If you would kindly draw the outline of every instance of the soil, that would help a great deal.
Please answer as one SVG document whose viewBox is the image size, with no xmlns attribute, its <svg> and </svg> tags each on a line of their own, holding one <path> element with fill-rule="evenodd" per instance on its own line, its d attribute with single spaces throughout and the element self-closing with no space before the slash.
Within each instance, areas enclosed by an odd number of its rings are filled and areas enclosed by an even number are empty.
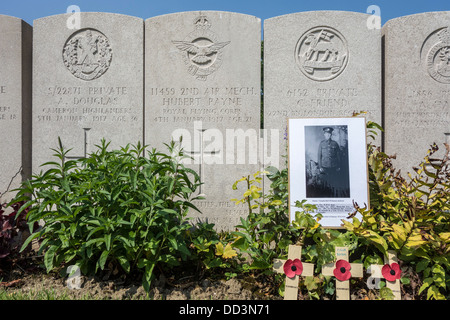
<svg viewBox="0 0 450 320">
<path fill-rule="evenodd" d="M 274 277 L 262 275 L 256 276 L 248 275 L 243 278 L 233 278 L 228 280 L 211 278 L 205 275 L 199 275 L 188 271 L 178 270 L 170 274 L 158 273 L 147 296 L 142 284 L 139 275 L 114 274 L 114 270 L 106 268 L 104 272 L 98 276 L 81 276 L 76 290 L 68 287 L 67 277 L 61 277 L 58 273 L 54 272 L 47 274 L 35 259 L 25 261 L 21 261 L 0 265 L 0 291 L 6 288 L 7 295 L 15 296 L 21 299 L 45 299 L 45 295 L 49 295 L 50 299 L 91 300 L 140 300 L 144 299 L 159 300 L 280 300 L 284 299 L 278 294 L 279 284 L 274 282 Z M 402 300 L 414 300 L 421 299 L 418 294 L 421 283 L 420 277 L 410 268 L 401 268 L 410 280 L 410 285 L 401 285 Z M 377 290 L 368 290 L 366 284 L 367 278 L 352 281 L 351 290 L 351 300 L 374 300 L 379 298 Z M 298 300 L 309 300 L 308 295 L 299 291 Z M 323 299 L 328 300 L 332 297 L 321 297 Z"/>
<path fill-rule="evenodd" d="M 125 284 L 119 280 L 100 281 L 92 277 L 82 277 L 82 284 L 80 289 L 68 289 L 64 279 L 42 274 L 27 276 L 16 282 L 11 283 L 8 292 L 12 294 L 19 292 L 29 297 L 33 297 L 36 292 L 39 292 L 51 290 L 53 296 L 57 298 L 76 300 L 81 299 L 92 299 L 136 300 L 147 299 L 147 295 L 143 288 L 139 283 Z M 206 279 L 200 282 L 191 283 L 185 287 L 181 286 L 154 285 L 150 291 L 148 298 L 154 300 L 253 300 L 263 298 L 257 294 L 253 294 L 251 290 L 244 288 L 241 282 L 235 279 L 216 281 L 211 281 Z M 275 297 L 264 297 L 267 299 L 272 299 Z"/>
<path fill-rule="evenodd" d="M 6 288 L 8 295 L 14 295 L 28 299 L 36 299 L 36 295 L 40 293 L 48 294 L 54 299 L 87 300 L 107 300 L 111 299 L 118 300 L 139 300 L 143 299 L 162 300 L 259 300 L 263 299 L 278 300 L 283 299 L 275 292 L 271 292 L 273 288 L 273 283 L 265 284 L 265 280 L 271 282 L 270 277 L 266 279 L 256 279 L 250 276 L 243 279 L 234 278 L 227 280 L 204 277 L 199 280 L 197 276 L 187 275 L 186 273 L 177 275 L 171 274 L 166 276 L 160 273 L 152 283 L 148 297 L 138 277 L 119 275 L 114 276 L 112 270 L 105 272 L 99 276 L 80 276 L 79 282 L 75 284 L 75 288 L 69 288 L 66 277 L 61 277 L 57 272 L 48 274 L 34 262 L 27 265 L 15 263 L 7 268 L 0 266 L 0 290 Z"/>
</svg>

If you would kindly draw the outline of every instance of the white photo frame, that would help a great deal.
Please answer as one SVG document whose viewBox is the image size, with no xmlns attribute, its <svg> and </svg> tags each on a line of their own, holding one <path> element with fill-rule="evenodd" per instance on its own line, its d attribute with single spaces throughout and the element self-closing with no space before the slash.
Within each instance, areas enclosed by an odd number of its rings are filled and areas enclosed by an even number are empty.
<svg viewBox="0 0 450 320">
<path fill-rule="evenodd" d="M 368 167 L 366 129 L 366 119 L 362 117 L 342 117 L 340 118 L 310 118 L 288 119 L 289 210 L 291 222 L 295 219 L 295 212 L 302 210 L 294 206 L 297 201 L 306 200 L 308 204 L 316 205 L 318 210 L 323 216 L 319 223 L 326 228 L 343 228 L 342 220 L 346 220 L 349 215 L 355 211 L 353 203 L 357 203 L 360 207 L 369 206 Z M 361 215 L 357 212 L 356 217 L 361 219 Z"/>
</svg>

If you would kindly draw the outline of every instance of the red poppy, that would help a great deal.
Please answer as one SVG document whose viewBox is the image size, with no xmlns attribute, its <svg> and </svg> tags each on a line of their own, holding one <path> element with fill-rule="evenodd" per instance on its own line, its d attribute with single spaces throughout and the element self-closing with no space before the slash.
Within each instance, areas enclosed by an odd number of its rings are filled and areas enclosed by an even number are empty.
<svg viewBox="0 0 450 320">
<path fill-rule="evenodd" d="M 339 280 L 342 281 L 346 281 L 350 279 L 351 277 L 351 271 L 350 273 L 351 266 L 349 262 L 345 260 L 338 260 L 335 265 L 335 269 L 333 271 L 334 276 Z"/>
<path fill-rule="evenodd" d="M 288 259 L 285 263 L 283 267 L 285 273 L 287 277 L 292 278 L 293 278 L 297 275 L 301 275 L 303 271 L 303 267 L 302 262 L 298 259 L 293 259 L 295 260 Z"/>
<path fill-rule="evenodd" d="M 392 263 L 391 265 L 387 264 L 385 264 L 382 268 L 382 274 L 385 279 L 389 281 L 394 281 L 401 278 L 401 273 L 400 266 L 396 263 Z"/>
</svg>

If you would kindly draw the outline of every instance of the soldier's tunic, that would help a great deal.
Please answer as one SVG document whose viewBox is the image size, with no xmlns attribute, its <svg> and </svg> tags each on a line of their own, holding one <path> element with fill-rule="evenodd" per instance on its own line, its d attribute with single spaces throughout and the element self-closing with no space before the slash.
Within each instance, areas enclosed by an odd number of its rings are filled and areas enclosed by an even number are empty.
<svg viewBox="0 0 450 320">
<path fill-rule="evenodd" d="M 331 139 L 326 140 L 322 140 L 320 144 L 318 150 L 318 160 L 319 168 L 322 168 L 327 171 L 330 170 L 335 170 L 339 167 L 340 163 L 340 148 L 337 142 Z"/>
<path fill-rule="evenodd" d="M 322 193 L 322 196 L 327 197 L 334 197 L 338 196 L 338 187 L 340 183 L 340 165 L 341 161 L 340 156 L 340 148 L 337 142 L 331 139 L 321 141 L 318 150 L 318 161 L 319 169 L 321 169 L 321 178 L 324 183 L 325 188 Z"/>
</svg>

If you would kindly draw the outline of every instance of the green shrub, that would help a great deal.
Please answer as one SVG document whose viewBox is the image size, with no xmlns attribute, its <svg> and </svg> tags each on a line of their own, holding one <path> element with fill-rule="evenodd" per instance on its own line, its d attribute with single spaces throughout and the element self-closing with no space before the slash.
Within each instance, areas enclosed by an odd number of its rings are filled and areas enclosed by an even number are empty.
<svg viewBox="0 0 450 320">
<path fill-rule="evenodd" d="M 244 177 L 235 183 L 247 183 L 247 189 L 242 199 L 233 199 L 238 203 L 248 203 L 249 213 L 246 218 L 242 218 L 235 234 L 234 247 L 250 256 L 250 260 L 244 270 L 256 269 L 270 274 L 273 258 L 287 258 L 287 249 L 289 244 L 303 245 L 302 261 L 314 263 L 316 275 L 302 280 L 311 298 L 319 298 L 325 294 L 334 295 L 334 283 L 327 277 L 320 275 L 322 266 L 335 260 L 334 247 L 339 246 L 349 247 L 350 261 L 363 264 L 366 269 L 372 264 L 383 264 L 383 259 L 389 249 L 395 251 L 402 262 L 414 267 L 423 279 L 418 293 L 426 292 L 426 299 L 444 299 L 449 296 L 450 278 L 450 175 L 449 146 L 446 145 L 446 152 L 442 159 L 433 158 L 438 146 L 433 145 L 425 159 L 415 170 L 417 174 L 406 179 L 394 169 L 390 157 L 369 142 L 368 149 L 370 208 L 355 205 L 355 212 L 349 214 L 350 222 L 344 222 L 345 229 L 339 230 L 323 229 L 320 224 L 321 216 L 316 207 L 303 201 L 296 203 L 295 219 L 290 224 L 288 205 L 288 169 L 281 170 L 269 166 L 263 174 L 259 172 L 252 176 Z M 382 128 L 375 123 L 369 121 L 367 125 L 369 137 L 374 138 Z M 264 173 L 271 180 L 271 189 L 264 195 L 260 186 Z M 276 275 L 280 280 L 281 292 L 283 288 L 283 276 Z M 362 216 L 361 222 L 354 217 L 358 211 Z M 405 276 L 400 280 L 407 285 L 409 280 Z"/>
<path fill-rule="evenodd" d="M 153 275 L 153 270 L 157 264 L 167 267 L 177 266 L 191 254 L 185 232 L 191 227 L 186 216 L 189 209 L 198 210 L 191 202 L 196 199 L 193 195 L 200 184 L 199 177 L 195 172 L 183 166 L 180 161 L 184 156 L 182 151 L 177 152 L 173 141 L 168 147 L 169 155 L 158 152 L 154 149 L 144 156 L 144 147 L 127 145 L 119 150 L 107 151 L 108 145 L 104 140 L 88 158 L 66 161 L 66 155 L 69 150 L 65 150 L 59 139 L 59 149 L 54 149 L 56 158 L 60 161 L 45 163 L 51 168 L 23 183 L 14 202 L 27 201 L 21 210 L 28 209 L 27 220 L 32 234 L 22 246 L 22 251 L 34 238 L 41 241 L 40 252 L 45 252 L 44 263 L 48 272 L 64 264 L 78 265 L 83 274 L 91 274 L 103 269 L 110 263 L 128 273 L 135 271 L 143 272 L 143 286 L 148 292 Z M 44 220 L 44 226 L 39 230 L 33 230 L 33 223 Z"/>
<path fill-rule="evenodd" d="M 376 247 L 381 257 L 387 254 L 387 250 L 394 250 L 400 259 L 415 267 L 416 271 L 422 274 L 423 282 L 418 294 L 427 291 L 427 299 L 444 299 L 450 288 L 450 173 L 449 148 L 447 144 L 444 157 L 440 159 L 432 158 L 439 148 L 434 144 L 423 161 L 418 167 L 414 168 L 416 175 L 409 174 L 407 179 L 403 178 L 400 173 L 393 168 L 390 157 L 376 148 L 369 146 L 369 164 L 371 208 L 358 208 L 357 210 L 362 216 L 362 221 L 354 218 L 352 223 L 346 222 L 345 227 L 359 237 L 366 240 L 368 244 Z"/>
</svg>

